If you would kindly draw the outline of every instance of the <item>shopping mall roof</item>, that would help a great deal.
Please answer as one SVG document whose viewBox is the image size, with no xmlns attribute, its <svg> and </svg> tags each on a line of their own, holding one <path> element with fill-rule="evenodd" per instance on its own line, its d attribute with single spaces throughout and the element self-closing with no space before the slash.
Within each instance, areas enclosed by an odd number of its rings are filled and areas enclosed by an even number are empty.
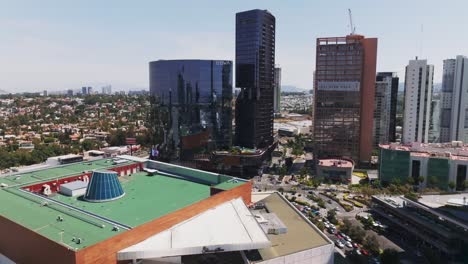
<svg viewBox="0 0 468 264">
<path fill-rule="evenodd" d="M 230 189 L 242 184 L 247 181 L 223 175 L 219 176 L 206 172 L 184 168 L 189 173 L 189 178 L 182 174 L 180 167 L 162 163 L 165 171 L 149 177 L 144 171 L 125 176 L 120 176 L 119 180 L 126 194 L 120 199 L 103 203 L 94 203 L 85 201 L 80 197 L 68 197 L 56 192 L 48 197 L 32 193 L 20 188 L 36 184 L 40 184 L 44 182 L 78 175 L 95 170 L 101 170 L 136 164 L 136 162 L 128 160 L 127 163 L 114 165 L 112 159 L 102 159 L 89 162 L 84 162 L 60 166 L 31 172 L 12 175 L 0 178 L 1 187 L 0 196 L 2 203 L 0 207 L 0 216 L 11 220 L 35 232 L 74 250 L 78 250 L 94 244 L 120 233 L 210 197 L 210 185 L 217 185 L 193 181 L 197 177 L 207 179 L 211 177 L 217 178 L 217 183 L 224 189 Z M 233 179 L 236 181 L 222 183 Z"/>
<path fill-rule="evenodd" d="M 252 194 L 252 200 L 263 202 L 270 213 L 274 213 L 284 224 L 287 228 L 287 232 L 282 234 L 267 234 L 272 246 L 267 248 L 259 249 L 258 251 L 263 261 L 291 254 L 309 249 L 327 245 L 333 243 L 321 232 L 283 197 L 278 193 L 267 195 L 263 193 L 258 193 L 260 199 L 255 199 L 256 194 Z"/>
<path fill-rule="evenodd" d="M 139 243 L 122 250 L 118 254 L 118 260 L 126 260 L 148 258 L 157 258 L 175 256 L 199 254 L 220 251 L 232 251 L 247 250 L 270 247 L 271 243 L 266 235 L 240 197 L 226 202 L 174 226 L 167 230 L 157 234 Z"/>
</svg>

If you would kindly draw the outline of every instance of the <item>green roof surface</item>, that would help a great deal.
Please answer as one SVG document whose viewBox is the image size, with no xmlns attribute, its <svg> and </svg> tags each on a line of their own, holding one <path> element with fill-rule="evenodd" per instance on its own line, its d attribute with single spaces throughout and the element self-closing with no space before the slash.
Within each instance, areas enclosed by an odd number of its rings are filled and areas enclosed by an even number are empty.
<svg viewBox="0 0 468 264">
<path fill-rule="evenodd" d="M 53 179 L 78 175 L 86 171 L 106 169 L 135 163 L 131 161 L 123 164 L 113 165 L 110 159 L 78 163 L 39 170 L 27 173 L 20 173 L 0 178 L 0 183 L 8 184 L 7 188 L 0 188 L 0 215 L 65 246 L 74 250 L 79 250 L 111 237 L 126 230 L 121 228 L 117 231 L 112 230 L 114 225 L 98 218 L 76 210 L 82 210 L 130 227 L 135 227 L 210 197 L 210 186 L 175 177 L 159 175 L 149 176 L 144 172 L 135 173 L 130 176 L 121 176 L 119 178 L 126 195 L 117 200 L 100 203 L 87 202 L 78 197 L 68 197 L 58 193 L 52 195 L 47 198 L 74 207 L 72 209 L 60 204 L 52 202 L 45 204 L 46 199 L 22 190 L 20 187 Z M 224 190 L 230 189 L 245 183 L 245 181 L 232 181 L 233 177 L 223 176 L 226 181 L 215 186 Z M 191 173 L 197 173 L 204 177 L 211 175 L 195 170 Z M 81 238 L 81 244 L 76 243 L 72 238 Z M 64 221 L 58 220 L 59 215 Z"/>
<path fill-rule="evenodd" d="M 134 227 L 157 218 L 206 198 L 210 197 L 210 190 L 209 186 L 180 179 L 160 175 L 150 176 L 143 172 L 128 176 L 118 177 L 126 194 L 122 198 L 112 201 L 100 203 L 95 203 L 84 201 L 80 198 L 74 197 L 70 197 L 58 194 L 50 198 L 99 215 L 129 226 Z"/>
<path fill-rule="evenodd" d="M 11 187 L 17 185 L 31 184 L 36 182 L 40 182 L 51 179 L 60 178 L 81 174 L 84 171 L 88 171 L 100 169 L 108 169 L 134 163 L 130 161 L 126 163 L 115 165 L 114 166 L 111 159 L 103 159 L 87 162 L 76 163 L 67 165 L 43 169 L 39 169 L 31 172 L 23 173 L 16 173 L 16 174 L 0 178 L 0 183 L 6 183 Z"/>
</svg>

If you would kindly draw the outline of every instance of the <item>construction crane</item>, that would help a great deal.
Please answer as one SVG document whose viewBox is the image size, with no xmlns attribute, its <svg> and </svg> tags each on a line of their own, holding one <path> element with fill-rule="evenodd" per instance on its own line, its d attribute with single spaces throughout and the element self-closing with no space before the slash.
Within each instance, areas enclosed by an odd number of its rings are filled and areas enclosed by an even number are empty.
<svg viewBox="0 0 468 264">
<path fill-rule="evenodd" d="M 355 29 L 356 29 L 353 24 L 352 15 L 351 9 L 348 9 L 350 23 L 351 31 L 350 35 L 354 35 L 355 33 Z"/>
</svg>

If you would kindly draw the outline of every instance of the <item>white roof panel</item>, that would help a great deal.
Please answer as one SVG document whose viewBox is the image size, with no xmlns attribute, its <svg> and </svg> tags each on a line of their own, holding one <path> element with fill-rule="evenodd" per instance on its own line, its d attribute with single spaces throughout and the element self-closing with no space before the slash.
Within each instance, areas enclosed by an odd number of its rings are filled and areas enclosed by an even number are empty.
<svg viewBox="0 0 468 264">
<path fill-rule="evenodd" d="M 222 204 L 174 226 L 139 243 L 122 250 L 118 254 L 118 260 L 153 258 L 197 254 L 201 254 L 211 250 L 221 249 L 224 251 L 234 251 L 256 249 L 270 247 L 271 244 L 268 238 L 240 197 Z"/>
</svg>

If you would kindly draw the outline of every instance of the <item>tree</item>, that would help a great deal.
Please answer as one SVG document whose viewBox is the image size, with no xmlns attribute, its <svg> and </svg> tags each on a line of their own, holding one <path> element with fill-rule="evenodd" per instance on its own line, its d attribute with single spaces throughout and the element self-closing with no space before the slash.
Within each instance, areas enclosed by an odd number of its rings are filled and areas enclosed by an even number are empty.
<svg viewBox="0 0 468 264">
<path fill-rule="evenodd" d="M 97 145 L 95 141 L 87 139 L 85 139 L 81 144 L 84 151 L 87 151 L 92 150 L 97 148 Z"/>
<path fill-rule="evenodd" d="M 364 244 L 363 246 L 368 249 L 368 250 L 374 254 L 378 254 L 380 250 L 380 246 L 376 236 L 374 235 L 368 235 L 365 239 Z"/>
<path fill-rule="evenodd" d="M 438 181 L 437 177 L 433 176 L 430 176 L 428 179 L 428 183 L 430 187 L 435 187 L 437 185 Z"/>
<path fill-rule="evenodd" d="M 279 175 L 282 176 L 286 175 L 287 171 L 287 167 L 284 165 L 280 167 L 279 171 Z"/>
<path fill-rule="evenodd" d="M 449 189 L 453 191 L 456 185 L 455 186 L 455 182 L 451 181 L 448 183 L 448 187 L 451 188 Z"/>
<path fill-rule="evenodd" d="M 418 179 L 418 183 L 421 184 L 423 183 L 425 179 L 424 176 L 419 176 Z"/>
<path fill-rule="evenodd" d="M 327 218 L 331 223 L 335 224 L 339 223 L 338 222 L 336 218 L 336 211 L 333 209 L 331 209 L 327 211 Z"/>
<path fill-rule="evenodd" d="M 400 258 L 398 252 L 394 249 L 385 249 L 382 254 L 381 256 L 381 260 L 383 264 L 396 264 L 400 263 Z"/>
<path fill-rule="evenodd" d="M 381 184 L 380 181 L 381 180 L 375 179 L 377 180 L 373 180 L 372 183 L 372 187 L 375 188 L 379 188 Z"/>
<path fill-rule="evenodd" d="M 323 222 L 319 222 L 318 220 L 315 224 L 318 229 L 323 230 L 325 229 L 325 226 Z"/>
<path fill-rule="evenodd" d="M 110 137 L 109 144 L 113 146 L 118 146 L 125 145 L 126 139 L 126 133 L 120 129 L 119 129 L 114 133 L 112 133 Z"/>
<path fill-rule="evenodd" d="M 358 225 L 354 225 L 349 228 L 349 234 L 348 234 L 352 239 L 358 243 L 362 243 L 366 234 L 365 230 L 360 226 Z"/>
<path fill-rule="evenodd" d="M 349 233 L 349 231 L 351 228 L 352 224 L 350 220 L 348 219 L 344 219 L 343 222 L 343 226 L 342 224 L 340 228 L 341 230 L 341 231 L 345 233 Z"/>
<path fill-rule="evenodd" d="M 415 183 L 415 181 L 413 177 L 408 177 L 406 180 L 407 183 L 411 185 L 414 185 Z"/>
<path fill-rule="evenodd" d="M 299 172 L 300 176 L 304 177 L 305 176 L 308 174 L 308 170 L 307 167 L 302 167 Z"/>
</svg>

